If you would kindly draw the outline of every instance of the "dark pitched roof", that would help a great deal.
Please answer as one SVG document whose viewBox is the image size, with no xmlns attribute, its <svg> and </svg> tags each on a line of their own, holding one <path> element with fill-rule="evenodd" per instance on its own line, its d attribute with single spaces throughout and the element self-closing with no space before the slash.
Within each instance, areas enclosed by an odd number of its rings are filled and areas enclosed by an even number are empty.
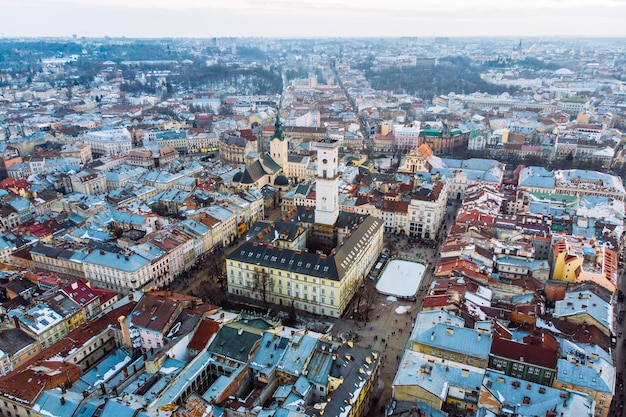
<svg viewBox="0 0 626 417">
<path fill-rule="evenodd" d="M 260 160 L 262 164 L 265 169 L 265 171 L 269 171 L 269 173 L 275 173 L 281 170 L 282 168 L 269 154 L 265 153 L 261 155 L 261 159 Z"/>
<path fill-rule="evenodd" d="M 34 283 L 27 279 L 17 278 L 19 279 L 10 280 L 2 284 L 2 286 L 12 291 L 16 294 L 21 294 L 27 291 L 32 290 L 37 286 Z"/>
<path fill-rule="evenodd" d="M 256 264 L 268 267 L 279 267 L 286 271 L 303 274 L 339 281 L 340 279 L 334 260 L 335 257 L 306 252 L 290 250 L 263 243 L 247 242 L 226 257 L 230 260 Z"/>
<path fill-rule="evenodd" d="M 259 160 L 257 160 L 247 165 L 239 181 L 240 183 L 245 184 L 252 184 L 254 183 L 264 176 L 268 174 Z"/>
<path fill-rule="evenodd" d="M 245 147 L 248 141 L 245 137 L 225 134 L 223 140 L 228 146 L 232 146 Z"/>
<path fill-rule="evenodd" d="M 282 240 L 292 241 L 301 234 L 304 230 L 301 226 L 293 222 L 285 221 L 277 221 L 273 223 L 266 221 L 256 221 L 250 228 L 245 239 L 250 240 L 261 241 L 269 243 L 273 242 L 278 237 Z"/>
<path fill-rule="evenodd" d="M 54 292 L 55 293 L 41 297 L 41 300 L 56 312 L 63 317 L 66 318 L 70 317 L 82 308 L 80 305 L 61 291 Z"/>
<path fill-rule="evenodd" d="M 262 337 L 263 331 L 240 323 L 232 323 L 222 327 L 217 333 L 213 341 L 207 349 L 211 353 L 235 360 L 244 363 L 248 361 L 250 354 L 257 343 Z"/>
<path fill-rule="evenodd" d="M 168 324 L 174 320 L 174 315 L 178 316 L 179 308 L 178 303 L 169 299 L 156 297 L 149 294 L 144 294 L 131 315 L 133 325 L 160 332 L 165 331 Z"/>
<path fill-rule="evenodd" d="M 354 259 L 358 258 L 358 253 L 369 245 L 373 236 L 383 225 L 383 221 L 372 216 L 355 215 L 354 213 L 343 213 L 339 216 L 337 227 L 351 227 L 349 237 L 329 255 L 290 250 L 277 247 L 273 245 L 248 241 L 227 256 L 227 260 L 237 261 L 247 263 L 252 263 L 267 267 L 279 268 L 286 271 L 339 281 L 343 278 L 345 272 L 351 265 Z"/>
<path fill-rule="evenodd" d="M 36 340 L 22 330 L 17 328 L 13 328 L 9 329 L 0 329 L 0 349 L 5 352 L 11 356 L 22 349 L 36 342 Z"/>
<path fill-rule="evenodd" d="M 375 378 L 375 370 L 379 365 L 380 352 L 374 351 L 359 346 L 346 343 L 340 346 L 335 355 L 332 355 L 326 348 L 326 352 L 316 352 L 323 353 L 323 361 L 319 363 L 326 369 L 330 364 L 330 369 L 328 369 L 326 375 L 330 375 L 337 378 L 341 378 L 343 382 L 337 386 L 330 396 L 329 400 L 323 410 L 312 406 L 307 407 L 306 415 L 313 416 L 341 416 L 346 414 L 345 410 L 358 392 L 359 388 L 365 385 L 364 380 Z M 309 376 L 315 373 L 316 370 L 309 367 Z M 319 341 L 316 351 L 321 344 L 326 342 Z M 317 362 L 312 361 L 313 365 L 317 365 Z"/>
</svg>

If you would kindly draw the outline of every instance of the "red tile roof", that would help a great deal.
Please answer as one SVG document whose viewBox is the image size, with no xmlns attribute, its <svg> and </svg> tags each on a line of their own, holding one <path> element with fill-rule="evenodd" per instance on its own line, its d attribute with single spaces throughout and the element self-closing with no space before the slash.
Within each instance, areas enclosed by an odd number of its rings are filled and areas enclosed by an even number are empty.
<svg viewBox="0 0 626 417">
<path fill-rule="evenodd" d="M 29 182 L 24 179 L 4 178 L 0 183 L 0 188 L 5 190 L 10 189 L 20 189 L 27 190 L 31 188 L 31 184 Z"/>
<path fill-rule="evenodd" d="M 197 297 L 183 294 L 166 290 L 159 291 L 153 291 L 146 293 L 159 299 L 167 299 L 181 303 L 188 308 L 202 303 L 202 299 Z"/>
<path fill-rule="evenodd" d="M 39 364 L 32 365 L 15 371 L 0 379 L 0 396 L 16 402 L 31 406 L 35 403 L 38 398 L 43 391 L 67 385 L 72 384 L 78 380 L 80 376 L 80 369 L 77 365 L 56 361 L 46 361 Z"/>
<path fill-rule="evenodd" d="M 193 349 L 199 351 L 205 348 L 212 337 L 220 328 L 220 324 L 210 319 L 202 320 L 192 339 L 188 345 L 188 349 Z"/>
<path fill-rule="evenodd" d="M 100 305 L 103 305 L 108 301 L 118 295 L 117 293 L 112 291 L 100 288 L 95 287 L 91 290 L 95 292 L 95 293 L 100 299 Z"/>
<path fill-rule="evenodd" d="M 90 284 L 86 281 L 79 279 L 64 287 L 60 289 L 70 298 L 78 304 L 82 306 L 86 306 L 91 302 L 99 296 L 91 289 Z"/>
<path fill-rule="evenodd" d="M 457 303 L 453 300 L 451 300 L 448 294 L 444 294 L 440 295 L 434 295 L 424 298 L 422 305 L 422 309 L 425 310 L 442 309 L 449 310 L 457 310 L 458 308 Z"/>
<path fill-rule="evenodd" d="M 498 356 L 550 369 L 556 369 L 558 357 L 558 346 L 550 346 L 550 343 L 544 343 L 540 337 L 535 337 L 519 342 L 498 337 L 496 332 L 494 334 L 491 349 L 491 353 Z M 552 337 L 547 334 L 546 337 Z"/>
</svg>

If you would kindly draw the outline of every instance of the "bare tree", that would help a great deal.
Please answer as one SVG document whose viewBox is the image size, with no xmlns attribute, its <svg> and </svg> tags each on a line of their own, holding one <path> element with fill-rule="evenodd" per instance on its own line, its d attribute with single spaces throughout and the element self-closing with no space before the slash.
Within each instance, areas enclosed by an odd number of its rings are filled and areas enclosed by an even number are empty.
<svg viewBox="0 0 626 417">
<path fill-rule="evenodd" d="M 362 314 L 367 322 L 370 320 L 369 315 L 376 301 L 378 293 L 377 292 L 373 285 L 366 285 L 366 288 L 363 297 L 365 304 L 362 308 Z"/>
<path fill-rule="evenodd" d="M 263 307 L 266 311 L 268 308 L 268 294 L 274 286 L 274 280 L 264 268 L 259 268 L 261 269 L 256 269 L 253 275 L 252 287 L 254 291 L 258 293 L 263 303 Z"/>
<path fill-rule="evenodd" d="M 388 254 L 389 258 L 393 258 L 397 256 L 398 256 L 399 252 L 398 247 L 399 243 L 396 237 L 392 237 L 388 238 L 390 239 L 386 239 L 384 245 L 387 250 L 388 248 Z"/>
</svg>

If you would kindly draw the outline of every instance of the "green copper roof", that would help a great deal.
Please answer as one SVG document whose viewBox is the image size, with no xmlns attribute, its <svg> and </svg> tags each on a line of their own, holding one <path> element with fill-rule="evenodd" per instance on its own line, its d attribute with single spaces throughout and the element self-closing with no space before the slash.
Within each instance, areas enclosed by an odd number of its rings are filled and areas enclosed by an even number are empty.
<svg viewBox="0 0 626 417">
<path fill-rule="evenodd" d="M 280 110 L 277 111 L 276 120 L 274 126 L 274 134 L 272 138 L 273 139 L 277 138 L 278 139 L 282 141 L 283 139 L 284 141 L 284 135 L 282 129 L 282 124 L 280 120 Z"/>
<path fill-rule="evenodd" d="M 421 130 L 419 134 L 421 136 L 441 136 L 441 131 L 440 131 L 436 129 L 424 129 L 426 130 Z"/>
</svg>

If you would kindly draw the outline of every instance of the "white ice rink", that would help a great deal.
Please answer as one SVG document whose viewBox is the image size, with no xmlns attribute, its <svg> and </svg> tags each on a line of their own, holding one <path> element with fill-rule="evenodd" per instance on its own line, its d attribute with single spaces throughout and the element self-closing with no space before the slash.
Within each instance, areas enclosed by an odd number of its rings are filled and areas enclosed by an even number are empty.
<svg viewBox="0 0 626 417">
<path fill-rule="evenodd" d="M 383 294 L 395 296 L 401 298 L 414 298 L 420 286 L 426 267 L 424 264 L 403 260 L 394 259 L 389 262 L 384 269 L 380 278 L 376 285 L 376 289 Z"/>
</svg>

